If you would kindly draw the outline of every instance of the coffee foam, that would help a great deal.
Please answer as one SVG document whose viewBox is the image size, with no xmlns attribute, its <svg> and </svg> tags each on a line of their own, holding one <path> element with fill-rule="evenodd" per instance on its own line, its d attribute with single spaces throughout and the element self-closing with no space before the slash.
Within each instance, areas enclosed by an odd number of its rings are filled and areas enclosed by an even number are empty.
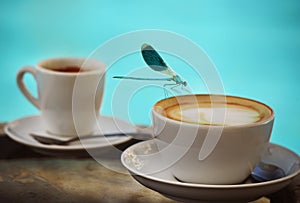
<svg viewBox="0 0 300 203">
<path fill-rule="evenodd" d="M 249 124 L 254 123 L 263 122 L 268 120 L 274 116 L 272 109 L 265 105 L 259 102 L 249 99 L 238 97 L 231 96 L 213 95 L 184 95 L 186 96 L 173 97 L 165 99 L 160 101 L 155 104 L 154 109 L 157 113 L 174 120 L 190 123 L 204 125 L 227 126 L 232 126 Z"/>
<path fill-rule="evenodd" d="M 167 111 L 167 116 L 172 119 L 192 123 L 196 123 L 204 125 L 241 125 L 251 123 L 255 123 L 261 120 L 261 116 L 257 110 L 243 106 L 233 105 L 227 104 L 226 106 L 218 104 L 213 107 L 215 108 L 209 107 L 204 107 L 188 104 L 186 105 L 181 105 L 179 109 L 177 105 L 177 107 L 169 108 Z"/>
</svg>

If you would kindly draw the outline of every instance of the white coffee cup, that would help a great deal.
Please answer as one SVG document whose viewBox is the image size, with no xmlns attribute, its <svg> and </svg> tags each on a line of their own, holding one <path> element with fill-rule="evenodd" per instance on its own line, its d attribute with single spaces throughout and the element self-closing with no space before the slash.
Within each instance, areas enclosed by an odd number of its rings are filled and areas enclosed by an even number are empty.
<svg viewBox="0 0 300 203">
<path fill-rule="evenodd" d="M 50 133 L 62 136 L 68 136 L 85 135 L 93 132 L 97 123 L 97 118 L 102 100 L 104 84 L 105 66 L 102 62 L 93 59 L 85 58 L 60 58 L 48 59 L 40 62 L 34 67 L 30 66 L 26 66 L 19 70 L 17 77 L 17 83 L 21 91 L 30 102 L 41 111 L 41 117 L 44 123 L 46 130 Z M 32 74 L 35 79 L 37 84 L 38 94 L 37 99 L 32 95 L 27 88 L 23 80 L 24 76 L 27 73 Z M 73 93 L 77 93 L 75 98 Z M 73 119 L 75 115 L 77 119 Z"/>
<path fill-rule="evenodd" d="M 153 120 L 154 134 L 160 142 L 166 143 L 166 147 L 160 150 L 161 155 L 164 167 L 166 167 L 166 162 L 172 168 L 173 174 L 178 180 L 185 182 L 208 184 L 233 184 L 240 183 L 248 177 L 253 169 L 260 159 L 266 145 L 269 141 L 272 129 L 274 118 L 274 113 L 272 109 L 263 103 L 249 99 L 233 96 L 211 95 L 185 95 L 183 96 L 173 97 L 161 100 L 154 105 L 152 112 Z"/>
</svg>

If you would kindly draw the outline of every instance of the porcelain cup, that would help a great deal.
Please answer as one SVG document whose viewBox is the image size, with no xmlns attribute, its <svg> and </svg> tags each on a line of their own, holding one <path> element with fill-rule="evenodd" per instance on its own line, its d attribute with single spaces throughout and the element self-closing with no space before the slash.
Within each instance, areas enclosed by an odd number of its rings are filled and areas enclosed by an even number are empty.
<svg viewBox="0 0 300 203">
<path fill-rule="evenodd" d="M 41 111 L 41 117 L 48 132 L 56 135 L 72 137 L 78 135 L 85 135 L 91 133 L 94 131 L 102 100 L 104 86 L 105 72 L 105 64 L 96 60 L 88 58 L 83 58 L 67 57 L 65 58 L 57 58 L 44 60 L 38 63 L 34 66 L 26 66 L 20 69 L 17 75 L 17 83 L 21 91 L 30 102 Z M 30 73 L 36 81 L 38 93 L 36 97 L 31 94 L 24 81 L 24 75 Z"/>
<path fill-rule="evenodd" d="M 274 119 L 274 111 L 267 105 L 255 100 L 234 96 L 199 94 L 197 95 L 185 95 L 163 99 L 155 104 L 152 111 L 154 134 L 155 138 L 161 142 L 165 143 L 165 147 L 160 152 L 164 166 L 168 163 L 172 170 L 173 175 L 179 180 L 184 182 L 208 184 L 235 184 L 240 183 L 248 177 L 255 166 L 259 161 L 270 138 Z M 196 119 L 198 115 L 200 119 Z"/>
</svg>

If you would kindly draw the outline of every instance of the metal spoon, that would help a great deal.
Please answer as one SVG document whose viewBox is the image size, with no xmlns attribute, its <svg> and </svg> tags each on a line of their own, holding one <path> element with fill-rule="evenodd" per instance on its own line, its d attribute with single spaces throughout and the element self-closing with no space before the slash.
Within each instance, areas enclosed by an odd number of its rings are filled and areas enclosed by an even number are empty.
<svg viewBox="0 0 300 203">
<path fill-rule="evenodd" d="M 100 134 L 90 135 L 78 137 L 80 136 L 78 136 L 66 139 L 64 139 L 49 137 L 49 135 L 46 135 L 35 133 L 34 132 L 29 134 L 37 141 L 43 144 L 52 145 L 67 145 L 75 141 L 81 140 L 94 138 L 99 137 L 109 137 L 126 136 L 130 136 L 135 139 L 142 140 L 146 140 L 153 139 L 153 138 L 152 134 L 146 133 L 137 132 L 133 133 L 120 133 Z"/>
<path fill-rule="evenodd" d="M 259 162 L 254 169 L 251 174 L 251 177 L 255 179 L 256 181 L 261 182 L 269 181 L 281 178 L 285 176 L 285 173 L 283 169 L 271 164 L 268 164 L 263 162 Z"/>
</svg>

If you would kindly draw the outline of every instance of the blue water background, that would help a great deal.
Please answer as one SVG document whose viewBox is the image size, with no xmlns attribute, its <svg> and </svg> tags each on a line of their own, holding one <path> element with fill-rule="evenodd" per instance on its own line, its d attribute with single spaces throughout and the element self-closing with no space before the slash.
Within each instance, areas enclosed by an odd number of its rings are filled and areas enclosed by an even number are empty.
<svg viewBox="0 0 300 203">
<path fill-rule="evenodd" d="M 281 1 L 271 0 L 257 1 L 232 0 L 227 1 L 221 0 L 206 1 L 192 0 L 180 0 L 176 1 L 166 0 L 136 1 L 66 0 L 53 0 L 49 1 L 29 0 L 2 0 L 0 4 L 0 90 L 1 94 L 0 107 L 0 122 L 11 121 L 26 116 L 40 113 L 24 97 L 18 89 L 15 80 L 18 69 L 25 65 L 33 65 L 43 59 L 64 56 L 88 56 L 100 45 L 106 41 L 121 34 L 143 29 L 159 29 L 166 30 L 180 34 L 192 40 L 205 50 L 215 64 L 220 74 L 226 94 L 243 96 L 259 100 L 268 104 L 275 110 L 276 118 L 271 141 L 287 147 L 300 154 L 300 110 L 299 106 L 300 96 L 300 1 L 296 0 Z M 150 109 L 155 100 L 151 97 L 151 93 L 147 88 L 143 91 L 139 91 L 129 108 L 133 115 L 131 121 L 136 124 L 150 124 Z M 112 115 L 109 92 L 118 83 L 107 77 L 106 86 L 107 90 L 101 112 L 103 114 Z M 33 93 L 36 89 L 32 78 L 27 75 L 26 80 Z M 129 68 L 135 60 L 125 60 L 118 62 Z M 108 75 L 118 74 L 119 70 L 114 69 Z M 137 110 L 137 105 L 144 105 Z"/>
</svg>

